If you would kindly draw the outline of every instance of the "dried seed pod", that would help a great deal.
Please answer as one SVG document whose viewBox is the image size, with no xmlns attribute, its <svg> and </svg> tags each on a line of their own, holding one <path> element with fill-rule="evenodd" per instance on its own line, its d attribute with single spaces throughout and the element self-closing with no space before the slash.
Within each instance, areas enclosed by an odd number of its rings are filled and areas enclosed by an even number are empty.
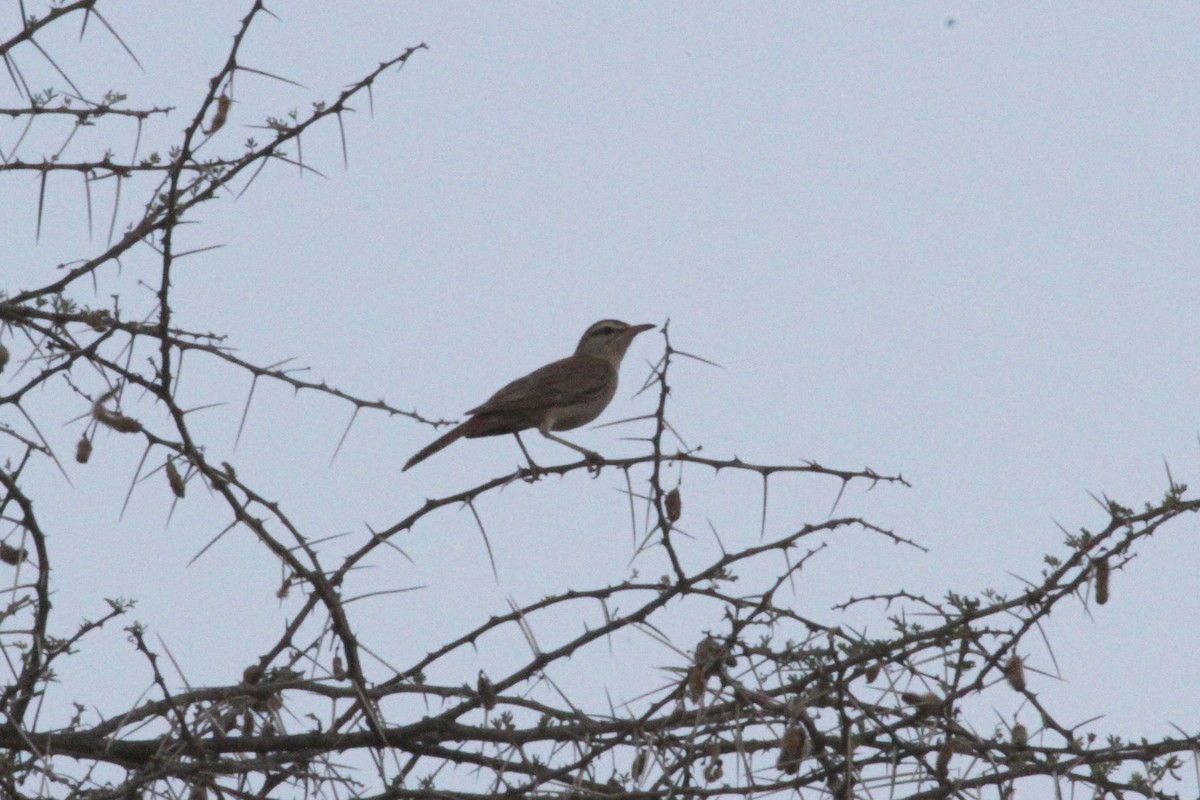
<svg viewBox="0 0 1200 800">
<path fill-rule="evenodd" d="M 477 691 L 482 705 L 484 709 L 489 711 L 495 708 L 498 697 L 495 687 L 485 673 L 481 670 L 478 677 L 477 684 Z"/>
<path fill-rule="evenodd" d="M 1007 681 L 1012 688 L 1016 691 L 1021 692 L 1025 691 L 1026 685 L 1023 661 L 1020 656 L 1014 654 L 1006 663 L 1004 669 L 1004 674 Z"/>
<path fill-rule="evenodd" d="M 337 680 L 343 680 L 346 678 L 346 674 L 342 659 L 340 655 L 335 655 L 332 661 L 332 675 Z"/>
<path fill-rule="evenodd" d="M 23 562 L 28 558 L 28 552 L 23 548 L 17 548 L 5 543 L 0 542 L 0 562 L 14 566 Z"/>
<path fill-rule="evenodd" d="M 879 675 L 882 666 L 878 663 L 873 663 L 865 668 L 864 672 L 864 676 L 868 682 L 874 682 Z"/>
<path fill-rule="evenodd" d="M 800 725 L 792 724 L 786 728 L 779 741 L 779 753 L 777 759 L 776 767 L 786 773 L 795 775 L 799 770 L 801 762 L 805 756 L 808 744 L 807 732 Z"/>
<path fill-rule="evenodd" d="M 281 695 L 278 693 L 271 693 L 267 699 L 266 704 L 267 709 L 272 712 L 277 712 L 281 709 L 283 704 Z"/>
<path fill-rule="evenodd" d="M 291 578 L 286 578 L 276 592 L 276 597 L 281 600 L 285 599 L 290 595 L 291 582 Z"/>
<path fill-rule="evenodd" d="M 1105 605 L 1109 598 L 1109 586 L 1110 568 L 1107 559 L 1102 559 L 1094 562 L 1095 597 L 1097 605 Z"/>
<path fill-rule="evenodd" d="M 723 766 L 721 760 L 713 760 L 705 767 L 704 774 L 704 778 L 706 782 L 711 783 L 720 779 L 723 775 Z"/>
<path fill-rule="evenodd" d="M 82 316 L 83 321 L 87 323 L 95 332 L 102 333 L 106 331 L 111 318 L 108 312 L 102 309 L 86 311 Z"/>
<path fill-rule="evenodd" d="M 2 373 L 8 362 L 10 357 L 10 354 L 8 348 L 2 344 L 0 344 L 0 373 Z"/>
<path fill-rule="evenodd" d="M 127 433 L 136 433 L 142 430 L 141 424 L 137 420 L 127 416 L 121 415 L 116 415 L 107 425 L 118 432 Z"/>
<path fill-rule="evenodd" d="M 216 108 L 211 122 L 205 133 L 209 135 L 214 134 L 222 128 L 226 121 L 228 112 L 231 104 L 231 100 L 228 94 L 223 94 L 216 100 Z"/>
<path fill-rule="evenodd" d="M 705 636 L 698 644 L 695 649 L 694 664 L 707 674 L 717 668 L 720 655 L 721 646 L 715 637 Z"/>
<path fill-rule="evenodd" d="M 648 764 L 648 750 L 644 748 L 638 750 L 633 762 L 630 776 L 635 782 L 640 781 Z"/>
<path fill-rule="evenodd" d="M 85 434 L 80 439 L 77 443 L 75 455 L 76 461 L 81 464 L 85 464 L 89 461 L 93 448 L 92 443 Z"/>
<path fill-rule="evenodd" d="M 695 704 L 699 705 L 703 698 L 707 682 L 706 677 L 702 671 L 696 667 L 690 667 L 684 680 L 686 694 L 689 699 Z"/>
<path fill-rule="evenodd" d="M 912 705 L 917 709 L 925 714 L 933 713 L 939 710 L 944 699 L 933 693 L 902 692 L 901 699 Z"/>
<path fill-rule="evenodd" d="M 971 742 L 964 738 L 955 736 L 947 739 L 945 744 L 945 748 L 954 754 L 967 755 L 973 755 L 975 750 Z"/>
<path fill-rule="evenodd" d="M 664 503 L 666 515 L 669 522 L 674 523 L 681 517 L 681 496 L 678 487 L 671 489 L 666 495 Z"/>
<path fill-rule="evenodd" d="M 141 424 L 136 420 L 130 417 L 98 407 L 94 412 L 93 417 L 102 425 L 120 433 L 136 433 L 142 430 Z"/>
<path fill-rule="evenodd" d="M 1028 732 L 1025 726 L 1019 723 L 1014 725 L 1011 731 L 1011 736 L 1012 742 L 1016 747 L 1023 748 L 1028 745 Z"/>
<path fill-rule="evenodd" d="M 250 665 L 243 671 L 243 682 L 247 684 L 255 684 L 261 679 L 263 672 L 261 667 L 257 665 Z"/>
<path fill-rule="evenodd" d="M 251 736 L 254 732 L 254 716 L 248 709 L 243 715 L 241 731 L 244 736 Z"/>
<path fill-rule="evenodd" d="M 165 465 L 165 470 L 170 488 L 175 496 L 180 499 L 184 498 L 186 489 L 185 483 L 173 461 L 169 459 Z"/>
<path fill-rule="evenodd" d="M 92 416 L 97 422 L 111 429 L 125 433 L 135 433 L 141 431 L 141 425 L 137 421 L 118 412 L 107 408 L 105 404 L 117 394 L 119 387 L 114 387 L 103 394 L 93 403 Z"/>
<path fill-rule="evenodd" d="M 273 720 L 268 718 L 264 722 L 261 728 L 261 736 L 268 737 L 275 735 L 275 726 Z"/>
<path fill-rule="evenodd" d="M 700 669 L 705 678 L 718 674 L 722 665 L 732 668 L 736 663 L 736 659 L 730 654 L 719 640 L 711 636 L 707 636 L 698 643 L 695 651 L 694 662 L 696 667 Z"/>
<path fill-rule="evenodd" d="M 945 776 L 948 772 L 948 768 L 954 751 L 951 744 L 951 739 L 947 738 L 938 752 L 935 765 L 935 769 L 938 775 Z"/>
</svg>

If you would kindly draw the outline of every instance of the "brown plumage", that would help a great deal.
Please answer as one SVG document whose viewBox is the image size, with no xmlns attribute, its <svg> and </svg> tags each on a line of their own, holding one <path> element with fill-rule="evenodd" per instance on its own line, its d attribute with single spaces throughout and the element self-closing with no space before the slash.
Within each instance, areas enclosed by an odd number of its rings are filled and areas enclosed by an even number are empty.
<svg viewBox="0 0 1200 800">
<path fill-rule="evenodd" d="M 614 396 L 617 387 L 619 366 L 630 343 L 637 334 L 655 326 L 651 325 L 632 326 L 617 320 L 602 320 L 589 327 L 582 337 L 573 355 L 546 365 L 504 386 L 485 402 L 467 412 L 470 418 L 452 429 L 416 453 L 404 466 L 406 470 L 459 439 L 514 434 L 520 443 L 519 431 L 535 428 L 546 437 L 579 451 L 590 459 L 599 459 L 597 455 L 555 436 L 550 432 L 574 429 L 590 422 L 600 415 Z"/>
</svg>

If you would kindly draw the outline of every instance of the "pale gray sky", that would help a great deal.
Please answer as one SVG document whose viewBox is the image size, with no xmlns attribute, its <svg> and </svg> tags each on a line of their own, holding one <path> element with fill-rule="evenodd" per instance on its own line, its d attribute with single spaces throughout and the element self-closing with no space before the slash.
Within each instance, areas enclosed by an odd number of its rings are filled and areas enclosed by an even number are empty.
<svg viewBox="0 0 1200 800">
<path fill-rule="evenodd" d="M 1178 480 L 1194 484 L 1197 470 L 1197 301 L 1200 8 L 1193 3 L 455 4 L 363 2 L 282 6 L 250 35 L 247 64 L 305 84 L 307 91 L 250 75 L 239 76 L 229 124 L 208 149 L 235 154 L 266 116 L 307 107 L 413 43 L 429 44 L 347 121 L 349 170 L 332 127 L 304 140 L 305 158 L 328 179 L 272 167 L 244 197 L 204 208 L 188 244 L 227 246 L 191 259 L 175 280 L 179 324 L 228 333 L 243 355 L 262 364 L 290 357 L 336 385 L 432 416 L 454 418 L 512 378 L 570 351 L 585 327 L 600 317 L 670 324 L 675 345 L 725 365 L 677 364 L 671 422 L 709 455 L 904 473 L 914 488 L 851 489 L 841 507 L 930 547 L 924 556 L 863 537 L 840 539 L 805 572 L 796 607 L 833 624 L 832 604 L 869 591 L 1014 591 L 1042 568 L 1042 553 L 1062 554 L 1060 530 L 1103 524 L 1088 490 L 1139 507 L 1166 489 L 1165 458 Z M 270 558 L 243 535 L 231 535 L 190 569 L 185 563 L 216 531 L 198 486 L 163 531 L 170 500 L 155 476 L 136 491 L 133 511 L 117 522 L 124 487 L 141 453 L 126 440 L 100 436 L 91 466 L 69 465 L 74 489 L 44 465 L 58 552 L 59 624 L 100 613 L 99 597 L 127 594 L 198 684 L 235 679 L 258 650 L 227 639 L 230 617 L 256 645 L 282 625 Z M 397 542 L 417 561 L 381 560 L 347 594 L 428 583 L 429 589 L 351 604 L 360 624 L 394 632 L 386 657 L 399 665 L 516 600 L 620 579 L 633 553 L 621 478 L 609 473 L 510 489 L 480 505 L 500 566 L 497 586 L 468 512 L 447 511 Z M 429 496 L 445 495 L 518 463 L 519 451 L 505 438 L 461 443 L 402 476 L 399 466 L 434 434 L 404 420 L 363 414 L 334 466 L 328 466 L 348 409 L 260 384 L 241 446 L 231 448 L 247 381 L 196 362 L 183 380 L 195 403 L 230 401 L 207 415 L 209 446 L 291 509 L 313 535 L 387 527 Z M 1053 617 L 1047 632 L 1067 683 L 1041 678 L 1040 691 L 1068 723 L 1107 713 L 1093 730 L 1152 736 L 1198 726 L 1195 521 L 1173 523 L 1114 579 L 1109 606 Z M 176 105 L 176 113 L 144 130 L 140 153 L 163 147 L 187 123 L 247 4 L 171 2 L 108 7 L 107 15 L 147 68 L 140 74 L 100 30 L 43 43 L 89 91 L 125 90 L 131 106 Z M 103 239 L 112 197 L 98 190 L 95 240 L 88 243 L 81 185 L 52 180 L 40 245 L 33 243 L 37 182 L 8 177 L 0 229 L 8 289 L 41 284 L 57 262 L 94 255 Z M 709 520 L 729 542 L 758 539 L 758 483 L 690 468 L 682 476 L 696 552 L 712 556 Z M 768 533 L 826 518 L 838 487 L 826 479 L 774 480 Z M 631 398 L 662 343 L 651 333 L 635 342 L 605 422 L 650 411 L 650 397 Z M 66 151 L 77 158 L 133 148 L 133 128 L 83 131 Z M 122 634 L 92 640 L 64 684 L 112 658 L 133 662 Z M 575 440 L 608 454 L 639 452 L 634 426 L 578 433 Z M 44 418 L 67 453 L 82 424 L 58 427 L 82 410 L 66 404 Z M 124 264 L 125 308 L 141 310 L 136 282 L 154 263 Z M 27 160 L 54 151 L 62 139 L 38 124 L 45 146 L 24 146 Z M 504 654 L 484 651 L 461 679 L 503 663 Z M 0 146 L 8 153 L 19 130 L 0 119 Z M 126 190 L 119 228 L 145 197 Z M 1030 652 L 1030 666 L 1055 672 L 1046 652 Z M 635 563 L 647 575 L 662 571 L 654 553 Z M 539 441 L 534 452 L 551 462 L 562 452 Z"/>
</svg>

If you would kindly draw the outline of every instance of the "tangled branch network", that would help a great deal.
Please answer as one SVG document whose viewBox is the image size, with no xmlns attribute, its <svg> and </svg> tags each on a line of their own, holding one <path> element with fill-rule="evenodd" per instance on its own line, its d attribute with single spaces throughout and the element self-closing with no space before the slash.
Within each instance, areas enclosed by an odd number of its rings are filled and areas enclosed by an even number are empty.
<svg viewBox="0 0 1200 800">
<path fill-rule="evenodd" d="M 0 576 L 7 576 L 7 600 L 0 614 L 0 796 L 7 798 L 212 798 L 757 797 L 1009 797 L 1025 784 L 1045 796 L 1170 797 L 1192 786 L 1183 768 L 1197 753 L 1197 735 L 1180 731 L 1152 742 L 1097 734 L 1090 720 L 1065 720 L 1039 693 L 1058 674 L 1045 619 L 1105 606 L 1119 572 L 1155 534 L 1200 505 L 1172 476 L 1162 497 L 1139 512 L 1104 498 L 1105 525 L 1071 534 L 1018 592 L 928 597 L 898 590 L 815 603 L 799 590 L 840 547 L 922 550 L 916 541 L 854 514 L 834 516 L 851 490 L 908 486 L 901 475 L 802 463 L 766 464 L 708 455 L 672 426 L 672 385 L 690 354 L 675 348 L 667 325 L 642 389 L 652 409 L 636 420 L 636 453 L 516 468 L 418 503 L 377 526 L 336 535 L 308 521 L 307 499 L 285 488 L 298 470 L 271 473 L 235 446 L 246 430 L 256 388 L 268 384 L 345 409 L 350 420 L 334 450 L 352 450 L 351 426 L 370 415 L 426 430 L 449 422 L 313 379 L 287 362 L 264 363 L 240 353 L 225 335 L 193 326 L 175 284 L 181 262 L 212 249 L 182 246 L 184 226 L 200 222 L 208 205 L 241 197 L 279 165 L 314 174 L 300 147 L 304 136 L 335 124 L 346 154 L 344 119 L 375 85 L 426 49 L 423 43 L 399 51 L 303 112 L 269 117 L 240 151 L 228 141 L 235 116 L 256 112 L 250 81 L 295 83 L 247 60 L 245 47 L 272 12 L 252 2 L 207 90 L 176 105 L 129 107 L 120 93 L 95 94 L 51 53 L 49 33 L 74 21 L 90 33 L 78 47 L 103 46 L 137 60 L 98 0 L 59 3 L 0 34 L 0 54 L 19 102 L 0 111 L 20 129 L 0 142 L 0 174 L 31 176 L 38 190 L 27 217 L 35 243 L 66 181 L 81 181 L 90 226 L 94 191 L 112 197 L 106 242 L 67 264 L 36 267 L 30 288 L 7 287 L 0 296 Z M 413 551 L 468 518 L 490 546 L 506 523 L 488 519 L 504 500 L 532 510 L 568 483 L 586 498 L 569 521 L 600 539 L 626 517 L 634 545 L 627 571 L 613 578 L 597 565 L 587 583 L 508 603 L 463 623 L 450 600 L 487 599 L 487 587 L 464 583 L 464 557 L 432 549 L 439 601 L 421 604 L 417 586 L 399 584 Z M 225 624 L 228 657 L 202 669 L 177 656 L 168 638 L 133 619 L 134 601 L 68 581 L 78 563 L 113 553 L 130 568 L 125 578 L 210 576 L 217 592 L 148 613 L 186 628 Z M 192 566 L 138 563 L 138 515 L 162 500 L 185 519 Z M 241 417 L 230 427 L 207 425 L 185 377 L 196 374 L 207 387 L 247 386 Z M 812 485 L 836 494 L 835 511 L 767 525 L 768 498 Z M 133 139 L 132 156 L 77 154 L 77 133 L 86 128 Z M 237 564 L 200 556 L 243 546 L 276 569 L 224 581 Z M 348 529 L 362 518 L 331 479 L 317 504 L 343 510 Z M 80 508 L 78 481 L 108 486 L 104 509 Z M 121 535 L 80 541 L 110 511 Z M 762 488 L 750 497 L 722 493 L 747 474 Z M 278 597 L 277 617 L 255 624 L 262 594 Z M 238 619 L 221 619 L 220 600 L 243 597 Z M 386 474 L 387 492 L 402 495 L 398 466 Z M 188 123 L 175 134 L 164 121 L 183 108 Z M 711 520 L 727 504 L 737 513 L 731 527 Z M 62 88 L 33 90 L 39 69 Z M 321 425 L 294 432 L 319 438 Z"/>
</svg>

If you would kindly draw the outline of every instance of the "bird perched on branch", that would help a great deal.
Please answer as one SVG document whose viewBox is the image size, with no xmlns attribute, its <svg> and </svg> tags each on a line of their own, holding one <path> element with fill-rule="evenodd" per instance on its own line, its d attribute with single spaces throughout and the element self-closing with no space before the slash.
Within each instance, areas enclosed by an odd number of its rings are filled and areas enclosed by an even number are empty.
<svg viewBox="0 0 1200 800">
<path fill-rule="evenodd" d="M 481 405 L 468 411 L 469 419 L 453 428 L 411 457 L 402 469 L 408 469 L 459 439 L 514 434 L 532 469 L 537 469 L 519 436 L 520 431 L 534 428 L 547 438 L 578 451 L 593 463 L 603 460 L 597 454 L 551 433 L 577 428 L 590 422 L 600 415 L 616 393 L 620 364 L 633 338 L 640 333 L 656 326 L 650 324 L 632 325 L 608 318 L 593 324 L 583 334 L 573 355 L 546 365 L 504 386 Z"/>
</svg>

